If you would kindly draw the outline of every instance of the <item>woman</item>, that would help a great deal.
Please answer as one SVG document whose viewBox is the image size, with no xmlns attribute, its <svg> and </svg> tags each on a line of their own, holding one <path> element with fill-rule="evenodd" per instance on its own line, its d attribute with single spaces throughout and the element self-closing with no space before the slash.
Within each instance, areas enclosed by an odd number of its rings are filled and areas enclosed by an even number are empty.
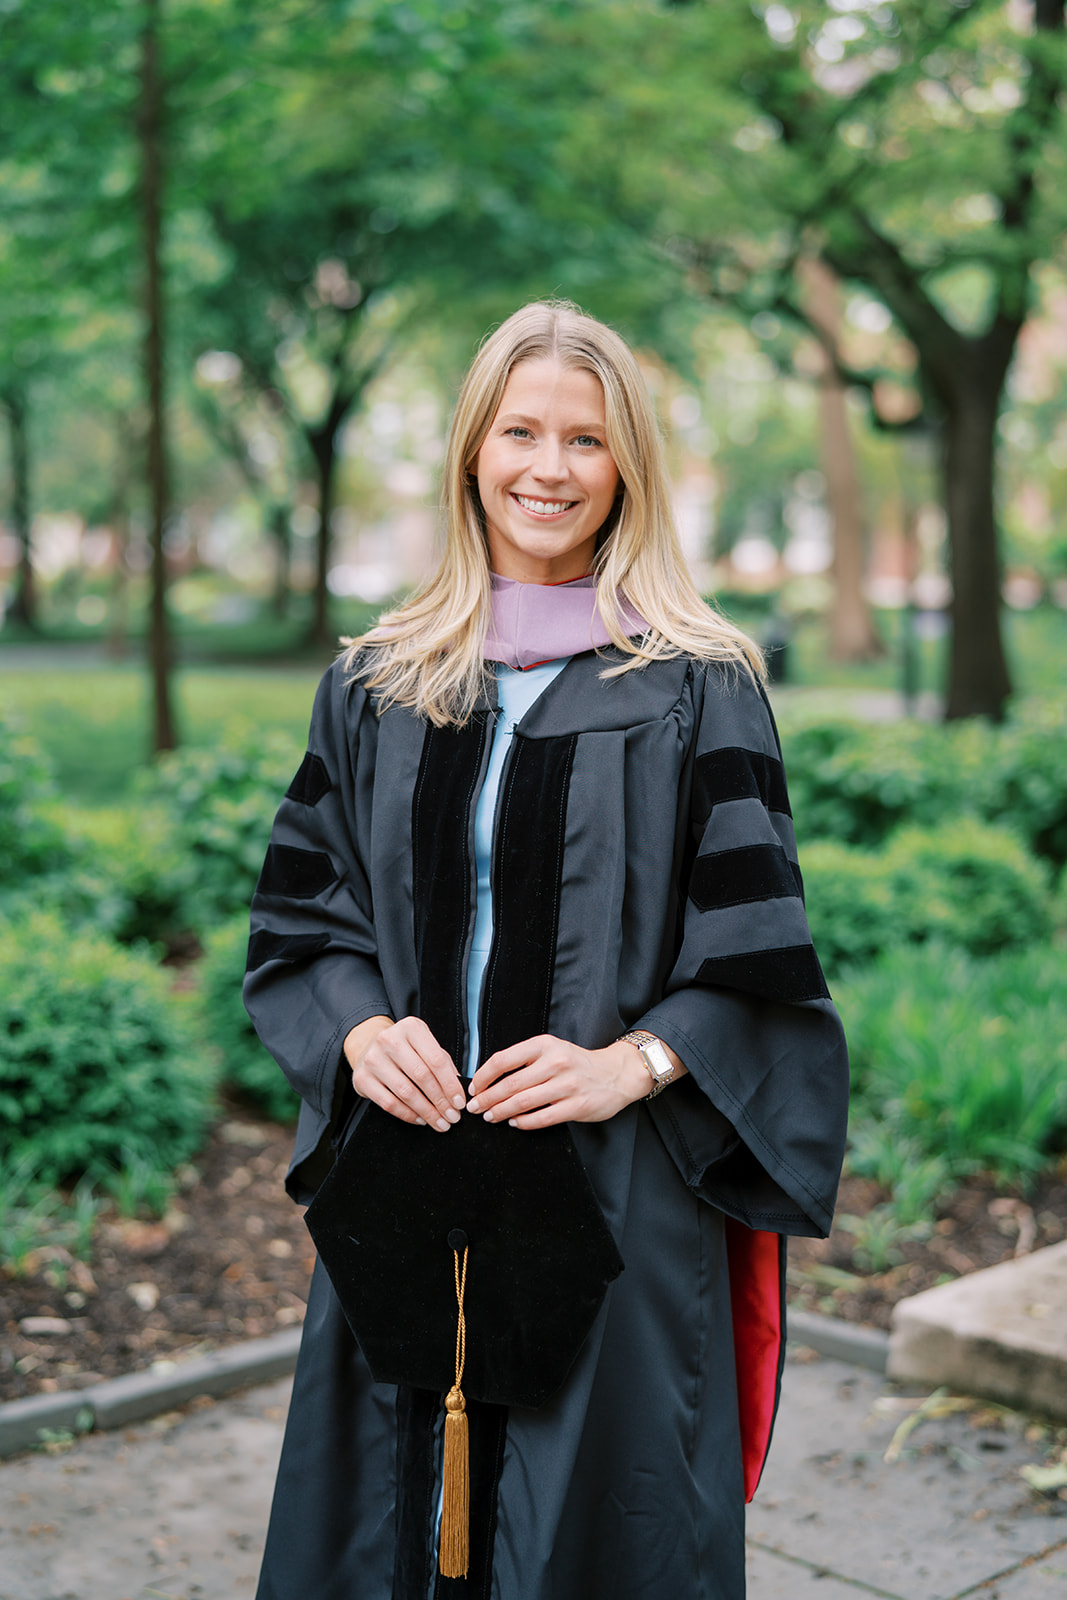
<svg viewBox="0 0 1067 1600">
<path fill-rule="evenodd" d="M 487 1407 L 472 1442 L 471 1566 L 466 1578 L 443 1578 L 436 1565 L 441 1397 L 373 1380 L 323 1272 L 314 1278 L 259 1594 L 262 1600 L 418 1600 L 455 1593 L 505 1600 L 738 1600 L 744 1593 L 743 1506 L 760 1473 L 776 1405 L 782 1343 L 783 1235 L 827 1232 L 842 1152 L 847 1070 L 843 1039 L 809 936 L 777 738 L 762 689 L 757 648 L 698 598 L 678 549 L 653 415 L 633 356 L 615 333 L 564 304 L 530 304 L 483 344 L 459 396 L 445 460 L 445 559 L 427 587 L 350 647 L 325 676 L 314 707 L 308 754 L 279 812 L 253 910 L 246 1002 L 260 1034 L 304 1099 L 288 1187 L 302 1201 L 316 1191 L 352 1119 L 368 1106 L 442 1141 L 474 1116 L 527 1133 L 566 1125 L 624 1263 L 560 1392 L 539 1409 Z"/>
</svg>

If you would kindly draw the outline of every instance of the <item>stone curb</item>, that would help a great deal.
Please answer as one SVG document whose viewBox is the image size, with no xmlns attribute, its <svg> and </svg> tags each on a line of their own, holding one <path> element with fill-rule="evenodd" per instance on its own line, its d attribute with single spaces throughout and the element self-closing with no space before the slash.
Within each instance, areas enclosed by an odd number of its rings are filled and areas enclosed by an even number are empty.
<svg viewBox="0 0 1067 1600">
<path fill-rule="evenodd" d="M 824 1356 L 866 1368 L 880 1374 L 886 1374 L 889 1348 L 889 1335 L 885 1332 L 816 1313 L 787 1310 L 787 1329 L 789 1341 L 812 1349 Z"/>
<path fill-rule="evenodd" d="M 143 1421 L 203 1395 L 218 1396 L 288 1375 L 294 1370 L 300 1341 L 300 1326 L 187 1360 L 97 1383 L 82 1390 L 40 1395 L 0 1404 L 0 1459 L 39 1446 L 51 1432 L 83 1433 L 97 1429 L 112 1429 Z"/>
<path fill-rule="evenodd" d="M 0 1458 L 38 1447 L 52 1433 L 81 1433 L 118 1428 L 141 1422 L 204 1395 L 216 1397 L 291 1374 L 295 1368 L 302 1329 L 297 1327 L 182 1362 L 97 1383 L 83 1390 L 40 1395 L 0 1404 Z M 889 1338 L 887 1334 L 818 1314 L 796 1311 L 788 1315 L 788 1336 L 792 1342 L 805 1345 L 823 1355 L 878 1372 L 885 1372 Z"/>
</svg>

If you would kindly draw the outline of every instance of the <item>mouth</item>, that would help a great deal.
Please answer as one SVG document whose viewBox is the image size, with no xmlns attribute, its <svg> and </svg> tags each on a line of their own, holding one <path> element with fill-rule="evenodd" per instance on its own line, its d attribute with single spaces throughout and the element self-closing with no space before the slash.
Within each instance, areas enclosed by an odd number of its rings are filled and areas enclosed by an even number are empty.
<svg viewBox="0 0 1067 1600">
<path fill-rule="evenodd" d="M 578 502 L 571 500 L 547 500 L 537 499 L 513 493 L 511 497 L 517 502 L 519 506 L 531 515 L 548 520 L 562 515 L 571 509 Z"/>
</svg>

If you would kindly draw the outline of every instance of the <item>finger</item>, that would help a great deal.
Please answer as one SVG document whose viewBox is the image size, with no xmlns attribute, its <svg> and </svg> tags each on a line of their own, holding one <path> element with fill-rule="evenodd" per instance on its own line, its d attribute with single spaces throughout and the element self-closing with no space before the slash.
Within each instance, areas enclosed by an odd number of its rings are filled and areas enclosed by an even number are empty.
<svg viewBox="0 0 1067 1600">
<path fill-rule="evenodd" d="M 411 1125 L 426 1126 L 426 1119 L 417 1115 L 415 1111 L 395 1095 L 382 1083 L 375 1079 L 367 1079 L 356 1084 L 357 1092 L 365 1099 L 372 1102 L 391 1115 Z"/>
<path fill-rule="evenodd" d="M 501 1078 L 541 1059 L 549 1047 L 558 1042 L 549 1036 L 536 1036 L 506 1048 L 493 1054 L 479 1067 L 471 1082 L 472 1091 L 477 1095 Z"/>
<path fill-rule="evenodd" d="M 579 1103 L 572 1099 L 564 1099 L 554 1104 L 540 1108 L 535 1111 L 508 1118 L 508 1125 L 523 1131 L 531 1131 L 571 1121 L 582 1120 Z"/>
<path fill-rule="evenodd" d="M 487 1105 L 483 1096 L 476 1104 L 487 1121 L 501 1122 L 565 1100 L 574 1100 L 577 1086 L 568 1078 L 553 1076 L 530 1082 L 509 1082 L 502 1086 L 495 1103 Z"/>
<path fill-rule="evenodd" d="M 450 1123 L 458 1121 L 461 1107 L 465 1104 L 462 1087 L 453 1072 L 455 1094 L 450 1093 L 419 1052 L 408 1041 L 401 1038 L 392 1040 L 383 1054 L 383 1062 L 399 1071 L 421 1094 L 432 1110 L 435 1117 L 443 1116 Z"/>
<path fill-rule="evenodd" d="M 442 1112 L 421 1090 L 404 1071 L 389 1060 L 364 1064 L 353 1078 L 357 1091 L 373 1101 L 391 1114 L 400 1116 L 402 1120 L 420 1122 L 442 1132 L 447 1131 L 460 1114 L 450 1107 Z"/>
<path fill-rule="evenodd" d="M 397 1025 L 397 1038 L 402 1040 L 413 1050 L 421 1065 L 430 1074 L 435 1086 L 426 1090 L 443 1111 L 447 1107 L 463 1109 L 466 1099 L 460 1077 L 451 1057 L 438 1042 L 427 1024 L 419 1017 L 409 1016 Z M 427 1085 L 421 1074 L 415 1079 L 426 1089 Z"/>
<path fill-rule="evenodd" d="M 493 1112 L 498 1113 L 503 1104 L 510 1101 L 520 1092 L 541 1088 L 544 1092 L 557 1076 L 544 1058 L 529 1066 L 515 1070 L 501 1077 L 476 1093 L 467 1102 L 467 1110 L 476 1114 Z"/>
</svg>

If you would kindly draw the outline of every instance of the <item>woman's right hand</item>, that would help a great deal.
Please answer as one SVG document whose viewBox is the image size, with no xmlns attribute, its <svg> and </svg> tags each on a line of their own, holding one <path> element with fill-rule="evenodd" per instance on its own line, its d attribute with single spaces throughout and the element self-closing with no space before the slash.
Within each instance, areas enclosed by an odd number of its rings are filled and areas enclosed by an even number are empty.
<svg viewBox="0 0 1067 1600">
<path fill-rule="evenodd" d="M 352 1081 L 356 1092 L 405 1122 L 445 1132 L 457 1121 L 466 1103 L 465 1092 L 453 1062 L 422 1020 L 411 1015 L 395 1022 L 386 1016 L 373 1016 L 349 1031 L 342 1047 L 352 1071 Z"/>
</svg>

